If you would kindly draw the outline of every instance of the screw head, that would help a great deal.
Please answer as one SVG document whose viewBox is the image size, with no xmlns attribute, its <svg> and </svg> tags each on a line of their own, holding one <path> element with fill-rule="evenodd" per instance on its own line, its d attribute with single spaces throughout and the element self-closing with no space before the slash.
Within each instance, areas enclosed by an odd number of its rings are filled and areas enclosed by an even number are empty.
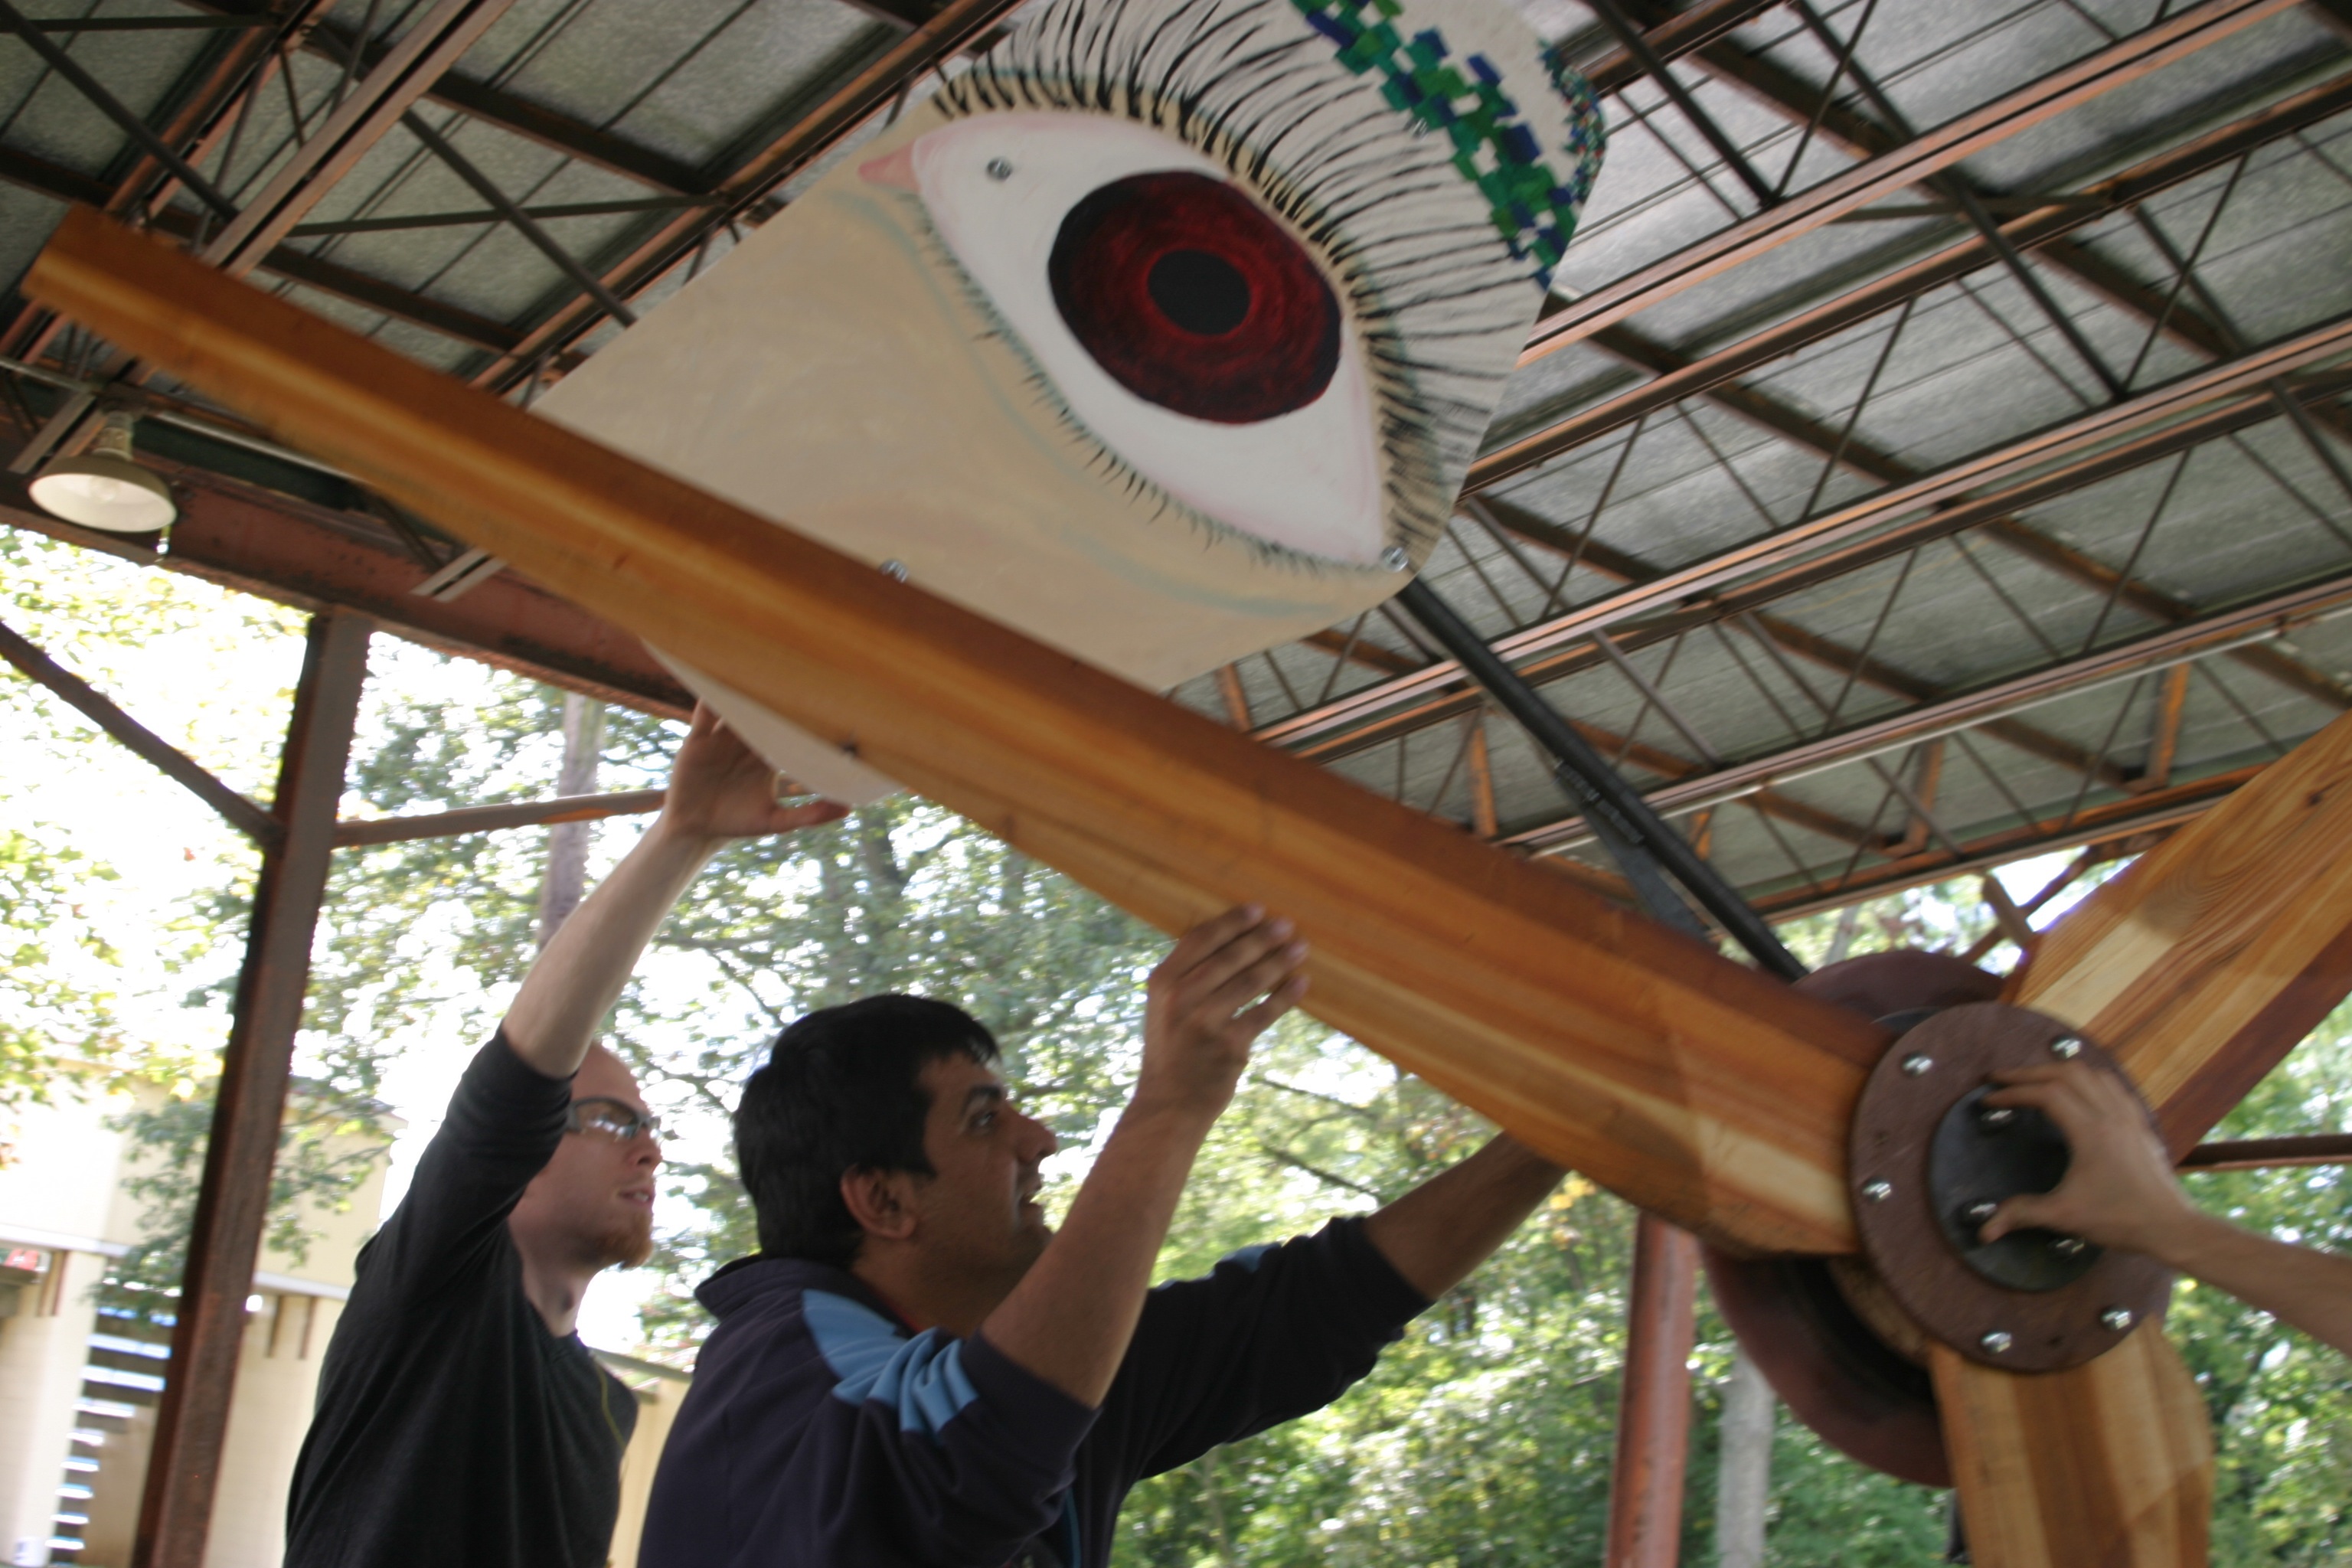
<svg viewBox="0 0 2352 1568">
<path fill-rule="evenodd" d="M 1933 1058 L 1924 1054 L 1914 1053 L 1906 1057 L 1901 1063 L 1901 1069 L 1906 1076 L 1920 1077 L 1928 1072 L 1934 1066 Z"/>
<path fill-rule="evenodd" d="M 992 180 L 999 182 L 1009 180 L 1014 171 L 1012 163 L 1002 156 L 990 159 L 985 167 L 985 172 Z"/>
<path fill-rule="evenodd" d="M 908 569 L 903 562 L 894 558 L 882 562 L 878 569 L 886 575 L 900 583 L 908 582 L 910 574 Z"/>
<path fill-rule="evenodd" d="M 2050 1048 L 2053 1054 L 2062 1059 L 2070 1060 L 2078 1057 L 2084 1045 L 2080 1037 L 2071 1035 L 2065 1035 L 2054 1039 L 2051 1044 Z"/>
<path fill-rule="evenodd" d="M 1968 1205 L 1963 1210 L 1963 1215 L 1969 1223 L 1980 1226 L 1993 1216 L 2000 1205 L 1996 1200 L 1980 1199 Z"/>
<path fill-rule="evenodd" d="M 1893 1183 L 1883 1179 L 1873 1179 L 1864 1184 L 1861 1190 L 1865 1199 L 1873 1203 L 1881 1203 L 1892 1196 L 1894 1192 Z"/>
<path fill-rule="evenodd" d="M 1982 1348 L 1990 1353 L 1996 1355 L 2006 1354 L 2013 1343 L 2012 1336 L 2007 1331 L 1995 1330 L 1982 1335 L 1979 1342 Z"/>
<path fill-rule="evenodd" d="M 2060 1257 L 2072 1258 L 2081 1255 L 2087 1245 L 2082 1238 L 2069 1236 L 2057 1236 L 2049 1244 L 2050 1249 Z"/>
<path fill-rule="evenodd" d="M 1403 572 L 1410 564 L 1408 553 L 1401 545 L 1390 545 L 1381 552 L 1378 561 L 1386 569 L 1392 572 Z"/>
<path fill-rule="evenodd" d="M 2016 1108 L 2007 1107 L 1981 1107 L 1979 1112 L 1979 1121 L 1980 1126 L 1987 1129 L 2000 1129 L 2007 1126 L 2016 1120 Z"/>
<path fill-rule="evenodd" d="M 2120 1307 L 2110 1307 L 2100 1313 L 2100 1322 L 2111 1331 L 2121 1332 L 2129 1329 L 2135 1321 L 2135 1315 L 2130 1310 Z"/>
</svg>

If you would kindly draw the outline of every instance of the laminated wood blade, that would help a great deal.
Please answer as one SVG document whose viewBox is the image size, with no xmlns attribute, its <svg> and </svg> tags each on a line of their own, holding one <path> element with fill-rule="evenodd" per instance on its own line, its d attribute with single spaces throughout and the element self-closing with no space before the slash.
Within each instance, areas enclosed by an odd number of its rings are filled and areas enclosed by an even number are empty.
<svg viewBox="0 0 2352 1568">
<path fill-rule="evenodd" d="M 2336 721 L 2105 884 L 2053 927 L 2005 999 L 2070 1023 L 2109 1051 L 2140 1087 L 2175 1157 L 2184 1153 L 2352 989 L 2352 715 Z"/>
<path fill-rule="evenodd" d="M 1608 904 L 1569 882 L 759 517 L 475 391 L 79 209 L 62 224 L 24 285 L 32 296 L 239 410 L 289 444 L 321 456 L 558 593 L 661 647 L 1169 931 L 1224 905 L 1252 900 L 1291 915 L 1315 948 L 1308 1009 L 1626 1197 L 1711 1240 L 1748 1250 L 1834 1253 L 1854 1242 L 1844 1183 L 1846 1121 L 1887 1032 Z"/>
<path fill-rule="evenodd" d="M 1931 1371 L 1970 1553 L 1975 1568 L 2205 1568 L 2212 1484 L 2212 1447 L 2203 1399 L 2189 1373 L 2156 1324 L 2147 1324 L 2098 1359 L 2063 1372 L 2019 1374 L 1982 1365 L 1940 1345 L 1930 1346 Z"/>
</svg>

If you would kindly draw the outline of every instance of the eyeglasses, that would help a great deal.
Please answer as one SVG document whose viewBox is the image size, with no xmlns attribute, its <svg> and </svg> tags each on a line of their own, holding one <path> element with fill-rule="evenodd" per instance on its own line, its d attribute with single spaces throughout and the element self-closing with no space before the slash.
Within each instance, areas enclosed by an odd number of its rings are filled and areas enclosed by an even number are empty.
<svg viewBox="0 0 2352 1568">
<path fill-rule="evenodd" d="M 568 1110 L 563 1129 L 567 1132 L 592 1132 L 619 1142 L 626 1142 L 643 1134 L 659 1140 L 663 1136 L 659 1116 L 650 1112 L 641 1112 L 625 1102 L 606 1097 L 588 1097 L 572 1101 Z"/>
</svg>

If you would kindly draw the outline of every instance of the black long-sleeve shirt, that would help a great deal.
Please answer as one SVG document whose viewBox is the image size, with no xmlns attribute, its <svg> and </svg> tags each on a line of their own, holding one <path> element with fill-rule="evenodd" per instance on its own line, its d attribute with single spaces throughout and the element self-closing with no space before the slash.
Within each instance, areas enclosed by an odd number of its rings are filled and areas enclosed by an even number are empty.
<svg viewBox="0 0 2352 1568">
<path fill-rule="evenodd" d="M 289 1504 L 287 1568 L 589 1568 L 604 1563 L 619 1504 L 618 1466 L 637 1414 L 631 1393 L 596 1364 L 576 1334 L 554 1336 L 523 1292 L 521 1261 L 505 1222 L 523 1192 L 558 1148 L 571 1094 L 569 1081 L 546 1079 L 525 1064 L 499 1036 L 473 1058 L 400 1206 L 359 1255 L 355 1286 L 323 1360 L 316 1414 L 298 1460 Z"/>
<path fill-rule="evenodd" d="M 997 1568 L 1011 1563 L 1105 1568 L 1121 1501 L 1137 1480 L 1328 1403 L 1371 1368 L 1379 1352 L 1427 1302 L 1389 1265 L 1355 1220 L 1337 1220 L 1316 1235 L 1234 1255 L 1203 1279 L 1162 1285 L 1149 1293 L 1131 1344 L 1102 1407 L 1092 1411 L 998 1352 L 982 1335 L 959 1341 L 932 1329 L 914 1335 L 851 1273 L 803 1260 L 754 1258 L 729 1266 L 698 1292 L 718 1318 L 656 1474 L 639 1558 L 645 1568 Z"/>
</svg>

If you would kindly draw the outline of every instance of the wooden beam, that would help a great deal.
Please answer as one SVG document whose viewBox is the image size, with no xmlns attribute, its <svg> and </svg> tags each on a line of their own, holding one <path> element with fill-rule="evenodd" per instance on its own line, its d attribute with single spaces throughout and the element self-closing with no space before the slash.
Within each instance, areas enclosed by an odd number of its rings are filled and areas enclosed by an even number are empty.
<svg viewBox="0 0 2352 1568">
<path fill-rule="evenodd" d="M 27 292 L 158 364 L 594 613 L 606 616 L 1164 929 L 1181 930 L 1227 904 L 1252 900 L 1288 913 L 1315 947 L 1309 1009 L 1597 1182 L 1699 1234 L 1752 1248 L 1834 1253 L 1853 1241 L 1844 1184 L 1846 1118 L 1887 1036 L 1874 1023 L 1811 999 L 1457 831 L 529 415 L 79 210 L 68 216 L 26 278 Z"/>
<path fill-rule="evenodd" d="M 2352 989 L 2352 715 L 2336 721 L 2093 894 L 2049 932 L 2008 998 L 2072 1024 L 2111 1051 L 2141 1089 L 2174 1155 L 2183 1154 Z"/>
<path fill-rule="evenodd" d="M 2019 1375 L 1971 1362 L 1938 1343 L 1929 1346 L 1930 1366 L 1973 1564 L 1991 1568 L 2204 1568 L 2212 1491 L 2212 1452 L 2202 1394 L 2158 1324 L 2150 1322 L 2096 1361 L 2062 1372 Z"/>
</svg>

